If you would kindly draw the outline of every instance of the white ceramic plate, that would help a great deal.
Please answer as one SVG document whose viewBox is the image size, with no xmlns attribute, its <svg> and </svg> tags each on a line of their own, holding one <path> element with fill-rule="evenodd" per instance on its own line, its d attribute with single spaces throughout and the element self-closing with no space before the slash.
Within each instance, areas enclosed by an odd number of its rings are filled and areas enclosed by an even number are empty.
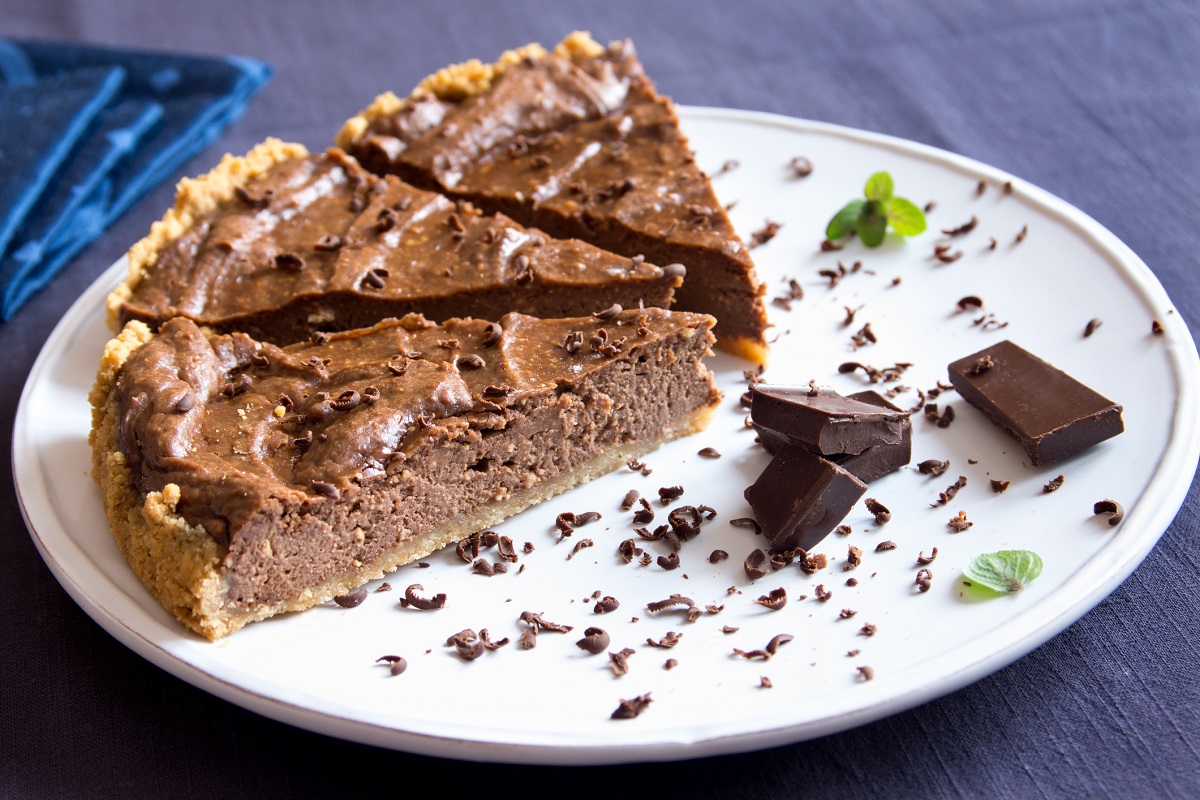
<svg viewBox="0 0 1200 800">
<path fill-rule="evenodd" d="M 525 571 L 483 578 L 447 551 L 391 575 L 392 593 L 375 593 L 353 611 L 330 605 L 260 623 L 214 645 L 187 633 L 143 590 L 114 547 L 88 467 L 89 389 L 104 340 L 103 299 L 125 268 L 115 264 L 73 307 L 51 336 L 29 377 L 16 420 L 13 454 L 17 490 L 34 539 L 52 571 L 83 609 L 121 641 L 160 667 L 218 696 L 276 719 L 332 735 L 419 753 L 466 759 L 556 764 L 663 760 L 749 750 L 827 734 L 907 709 L 979 679 L 1033 649 L 1088 611 L 1135 568 L 1171 521 L 1191 481 L 1200 448 L 1196 349 L 1160 285 L 1140 259 L 1095 221 L 1047 193 L 986 165 L 910 142 L 794 119 L 722 110 L 684 109 L 682 120 L 703 166 L 713 173 L 730 158 L 741 164 L 714 180 L 744 237 L 770 219 L 783 224 L 776 238 L 753 252 L 772 298 L 792 276 L 806 295 L 789 310 L 769 305 L 778 338 L 767 377 L 775 383 L 827 383 L 846 393 L 867 387 L 861 373 L 841 376 L 836 367 L 849 359 L 881 367 L 911 361 L 902 383 L 927 389 L 946 377 L 946 364 L 1005 337 L 1012 339 L 1124 406 L 1126 433 L 1056 466 L 1032 469 L 1018 445 L 951 393 L 937 399 L 958 413 L 946 430 L 914 416 L 914 460 L 949 459 L 952 469 L 939 479 L 920 475 L 911 467 L 877 481 L 868 492 L 891 508 L 894 520 L 879 529 L 860 503 L 845 521 L 854 533 L 825 541 L 830 568 L 810 577 L 793 565 L 751 583 L 741 561 L 761 540 L 728 520 L 749 515 L 741 493 L 767 463 L 738 406 L 746 363 L 719 354 L 712 362 L 727 398 L 710 429 L 652 454 L 649 477 L 622 470 L 517 516 L 500 531 L 537 548 L 520 559 Z M 837 253 L 819 253 L 825 222 L 877 170 L 890 170 L 900 196 L 937 203 L 927 234 L 866 251 L 858 242 Z M 618 503 L 631 487 L 650 497 L 676 483 L 686 488 L 680 503 L 707 503 L 720 514 L 683 548 L 677 571 L 622 563 L 615 550 L 634 527 Z M 1045 559 L 1045 572 L 1023 592 L 984 601 L 962 594 L 961 570 L 972 555 L 1007 548 L 1032 548 Z M 633 648 L 628 675 L 616 678 L 605 655 L 589 656 L 574 644 L 590 624 L 608 630 L 614 650 Z M 443 641 L 465 627 L 515 642 L 472 662 L 461 661 Z M 688 624 L 677 611 L 651 614 L 645 605 L 674 593 L 725 609 Z M 533 651 L 516 647 L 524 609 L 576 628 L 571 634 L 542 633 Z M 427 614 L 398 606 L 403 589 L 414 582 L 450 598 L 445 609 Z M 603 519 L 555 545 L 554 517 L 561 511 L 601 511 Z M 964 255 L 949 265 L 930 257 L 940 229 L 956 227 L 974 216 L 977 229 L 949 242 Z M 796 637 L 767 662 L 737 658 L 732 649 L 755 650 L 781 632 Z M 610 720 L 620 700 L 650 693 L 653 703 L 634 720 Z M 1123 502 L 1127 518 L 1114 530 L 1091 510 L 1103 497 Z M 935 549 L 932 591 L 916 592 L 917 555 Z M 863 265 L 832 288 L 816 273 L 839 263 Z M 771 612 L 753 601 L 778 586 L 789 593 L 786 608 Z M 603 617 L 592 612 L 592 592 L 616 596 L 621 609 Z M 969 483 L 947 507 L 929 506 L 959 474 Z M 879 343 L 852 352 L 850 335 L 869 321 Z M 406 657 L 408 671 L 395 678 L 374 660 L 389 653 Z M 793 179 L 787 162 L 802 154 L 816 166 L 808 178 Z M 956 301 L 970 294 L 985 300 L 981 312 L 956 314 Z M 945 524 L 961 508 L 975 525 L 958 535 Z M 648 646 L 671 630 L 684 635 L 671 651 Z M 844 572 L 848 544 L 864 550 L 863 565 Z M 568 560 L 574 541 L 587 537 L 596 543 Z M 1066 484 L 1046 495 L 1042 485 L 1061 472 Z M 989 478 L 1012 481 L 1006 494 L 992 493 Z M 1093 317 L 1104 323 L 1090 339 L 1081 332 Z M 844 328 L 845 306 L 860 307 L 853 325 Z M 706 557 L 718 547 L 732 557 L 714 565 Z M 986 312 L 1006 328 L 972 324 Z M 817 583 L 834 593 L 827 603 L 814 599 Z M 724 454 L 716 460 L 697 457 L 706 445 Z M 1151 319 L 1160 319 L 1166 333 L 1151 336 Z M 860 680 L 858 666 L 871 666 L 874 680 Z M 858 633 L 868 621 L 878 627 L 873 638 Z M 875 553 L 884 538 L 899 548 Z"/>
</svg>

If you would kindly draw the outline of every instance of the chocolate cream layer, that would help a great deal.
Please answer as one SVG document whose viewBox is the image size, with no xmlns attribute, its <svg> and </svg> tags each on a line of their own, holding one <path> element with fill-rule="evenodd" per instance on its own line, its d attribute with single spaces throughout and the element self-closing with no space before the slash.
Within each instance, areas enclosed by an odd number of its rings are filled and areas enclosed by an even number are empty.
<svg viewBox="0 0 1200 800">
<path fill-rule="evenodd" d="M 753 263 L 690 150 L 669 100 L 657 94 L 628 40 L 603 48 L 587 39 L 587 44 L 549 53 L 526 48 L 522 57 L 487 67 L 473 63 L 443 70 L 405 101 L 380 102 L 347 125 L 339 139 L 370 171 L 395 174 L 421 187 L 446 193 L 563 237 L 575 237 L 628 256 L 641 255 L 655 263 L 683 262 L 689 275 L 676 293 L 678 308 L 717 316 L 717 339 L 738 339 L 743 345 L 733 349 L 761 360 L 765 353 L 765 314 Z M 453 78 L 473 80 L 480 68 L 496 72 L 486 84 L 463 86 Z"/>
<path fill-rule="evenodd" d="M 557 317 L 580 316 L 606 304 L 669 306 L 684 269 L 677 266 L 664 270 L 643 261 L 614 255 L 580 241 L 560 241 L 501 216 L 486 215 L 438 194 L 422 191 L 391 177 L 374 177 L 338 150 L 321 155 L 285 160 L 244 185 L 163 247 L 120 308 L 119 323 L 138 318 L 154 327 L 178 315 L 222 332 L 238 331 L 281 344 L 303 340 L 314 330 L 335 331 L 369 326 L 384 318 L 420 313 L 435 320 L 469 316 L 494 319 L 510 311 Z"/>
<path fill-rule="evenodd" d="M 685 433 L 720 400 L 710 372 L 700 363 L 712 342 L 710 317 L 650 309 L 563 320 L 541 320 L 512 313 L 495 322 L 453 319 L 441 327 L 414 316 L 283 348 L 239 334 L 208 337 L 191 321 L 177 317 L 127 359 L 115 386 L 120 445 L 141 492 L 160 491 L 169 483 L 181 487 L 177 512 L 192 525 L 201 525 L 228 553 L 222 571 L 234 606 L 280 602 L 331 576 L 350 575 L 382 560 L 390 548 L 488 504 L 516 500 L 585 467 L 610 449 L 641 444 L 643 452 L 665 439 Z"/>
</svg>

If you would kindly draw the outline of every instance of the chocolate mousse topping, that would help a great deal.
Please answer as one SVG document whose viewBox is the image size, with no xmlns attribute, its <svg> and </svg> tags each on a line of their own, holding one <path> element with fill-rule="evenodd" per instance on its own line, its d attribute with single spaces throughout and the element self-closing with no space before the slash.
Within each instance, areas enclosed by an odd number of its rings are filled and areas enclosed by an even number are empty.
<svg viewBox="0 0 1200 800">
<path fill-rule="evenodd" d="M 377 178 L 339 150 L 311 156 L 295 155 L 295 148 L 279 153 L 269 141 L 259 147 L 277 162 L 250 179 L 236 180 L 235 188 L 205 213 L 191 214 L 190 223 L 144 259 L 115 299 L 118 325 L 137 318 L 154 327 L 179 315 L 221 332 L 237 331 L 280 344 L 304 340 L 312 331 L 335 331 L 369 326 L 383 319 L 417 312 L 436 320 L 468 316 L 495 319 L 510 311 L 557 317 L 583 316 L 605 305 L 669 307 L 681 273 L 606 252 L 583 242 L 558 240 L 499 215 L 484 215 L 467 204 L 409 186 L 393 176 Z M 220 181 L 201 178 L 194 186 L 216 188 Z"/>
<path fill-rule="evenodd" d="M 765 356 L 763 289 L 755 275 L 753 263 L 692 155 L 669 100 L 657 94 L 628 40 L 602 48 L 585 34 L 572 34 L 551 53 L 535 45 L 507 53 L 493 66 L 470 62 L 445 69 L 427 79 L 405 101 L 387 93 L 345 125 L 337 141 L 373 172 L 395 174 L 415 185 L 469 201 L 490 212 L 504 214 L 556 236 L 581 238 L 608 250 L 662 264 L 683 263 L 688 275 L 676 294 L 679 308 L 717 316 L 720 346 L 761 362 Z"/>
<path fill-rule="evenodd" d="M 208 336 L 184 317 L 169 320 L 156 336 L 139 335 L 133 322 L 109 350 L 132 349 L 112 379 L 100 378 L 94 391 L 96 471 L 122 551 L 135 553 L 157 534 L 140 530 L 137 503 L 169 504 L 174 523 L 211 541 L 193 545 L 203 553 L 215 549 L 222 594 L 214 599 L 198 578 L 181 601 L 178 589 L 200 557 L 188 552 L 134 566 L 148 586 L 189 625 L 213 639 L 256 619 L 346 594 L 355 586 L 622 464 L 668 440 L 703 428 L 720 396 L 701 360 L 709 351 L 713 321 L 707 316 L 654 309 L 549 321 L 511 313 L 494 322 L 461 318 L 438 326 L 417 315 L 282 348 L 239 334 Z M 145 339 L 133 350 L 127 337 Z"/>
</svg>

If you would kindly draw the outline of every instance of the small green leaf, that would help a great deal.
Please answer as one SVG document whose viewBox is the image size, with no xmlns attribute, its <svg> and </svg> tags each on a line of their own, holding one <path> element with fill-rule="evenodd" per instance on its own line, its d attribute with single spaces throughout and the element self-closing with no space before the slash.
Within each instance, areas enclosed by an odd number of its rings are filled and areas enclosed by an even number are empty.
<svg viewBox="0 0 1200 800">
<path fill-rule="evenodd" d="M 871 175 L 866 184 L 864 191 L 866 198 L 870 200 L 886 201 L 892 198 L 894 191 L 894 185 L 890 174 L 884 171 L 880 171 Z"/>
<path fill-rule="evenodd" d="M 875 247 L 883 242 L 888 224 L 888 220 L 881 204 L 876 201 L 868 201 L 864 207 L 857 221 L 857 232 L 859 237 L 866 246 Z"/>
<path fill-rule="evenodd" d="M 926 221 L 923 211 L 909 200 L 901 197 L 893 197 L 888 201 L 886 214 L 888 221 L 896 233 L 906 236 L 914 236 L 923 232 L 926 228 Z"/>
<path fill-rule="evenodd" d="M 993 553 L 980 554 L 973 559 L 964 570 L 965 576 L 971 581 L 1000 593 L 1007 593 L 1019 591 L 1042 573 L 1043 561 L 1036 553 L 1026 550 L 1003 550 Z"/>
<path fill-rule="evenodd" d="M 854 232 L 859 215 L 866 201 L 862 199 L 856 199 L 848 202 L 829 222 L 826 231 L 826 238 L 832 241 L 839 239 Z"/>
</svg>

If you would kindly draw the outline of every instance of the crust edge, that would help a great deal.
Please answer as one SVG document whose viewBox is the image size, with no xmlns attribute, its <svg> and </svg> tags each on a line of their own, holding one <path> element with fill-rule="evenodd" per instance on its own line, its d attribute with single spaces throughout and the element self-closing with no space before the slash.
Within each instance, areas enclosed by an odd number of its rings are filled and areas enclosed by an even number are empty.
<svg viewBox="0 0 1200 800">
<path fill-rule="evenodd" d="M 121 330 L 120 311 L 150 269 L 156 263 L 160 253 L 170 242 L 179 237 L 200 218 L 233 197 L 237 190 L 278 164 L 308 155 L 308 150 L 301 144 L 287 142 L 271 137 L 258 144 L 243 156 L 225 155 L 215 168 L 197 178 L 184 178 L 177 184 L 175 204 L 161 219 L 153 224 L 148 235 L 133 245 L 128 254 L 128 272 L 125 279 L 106 299 L 107 325 L 115 332 Z"/>
</svg>

